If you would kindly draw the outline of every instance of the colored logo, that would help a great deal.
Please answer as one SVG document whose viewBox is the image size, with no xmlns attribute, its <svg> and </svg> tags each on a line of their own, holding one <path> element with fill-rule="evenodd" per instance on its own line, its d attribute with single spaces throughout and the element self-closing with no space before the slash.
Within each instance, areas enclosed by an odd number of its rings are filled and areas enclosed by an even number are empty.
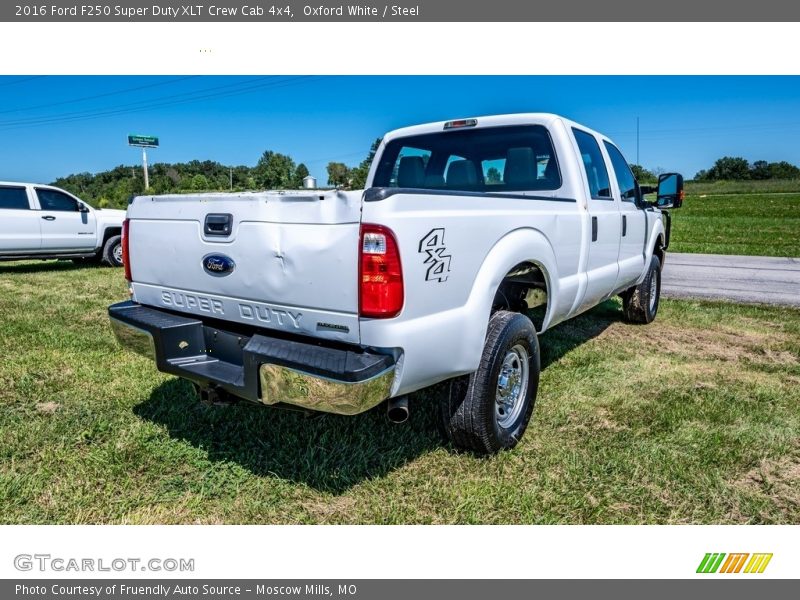
<svg viewBox="0 0 800 600">
<path fill-rule="evenodd" d="M 737 573 L 763 573 L 773 556 L 773 553 L 756 553 L 752 554 L 746 553 L 706 553 L 696 570 L 697 573 L 724 573 L 728 574 Z"/>
<path fill-rule="evenodd" d="M 235 269 L 235 264 L 233 260 L 225 255 L 217 254 L 211 254 L 203 257 L 203 268 L 208 273 L 215 276 L 225 276 L 231 273 Z"/>
</svg>

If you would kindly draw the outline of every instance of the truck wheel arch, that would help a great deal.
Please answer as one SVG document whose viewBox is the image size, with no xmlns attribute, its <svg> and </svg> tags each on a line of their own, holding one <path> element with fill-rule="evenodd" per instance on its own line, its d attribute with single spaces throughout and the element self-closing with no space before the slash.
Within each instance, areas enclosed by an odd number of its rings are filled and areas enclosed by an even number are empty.
<svg viewBox="0 0 800 600">
<path fill-rule="evenodd" d="M 116 235 L 121 235 L 121 227 L 110 226 L 103 230 L 103 234 L 99 246 L 101 252 L 108 239 Z"/>
<path fill-rule="evenodd" d="M 498 240 L 488 252 L 479 269 L 466 305 L 472 307 L 469 314 L 481 315 L 481 340 L 485 336 L 490 316 L 497 305 L 498 294 L 502 294 L 501 289 L 510 279 L 516 279 L 522 268 L 529 266 L 530 270 L 522 276 L 533 281 L 542 281 L 547 300 L 546 309 L 542 319 L 536 325 L 537 332 L 541 332 L 547 325 L 552 317 L 552 302 L 548 301 L 557 296 L 556 262 L 555 254 L 549 241 L 540 231 L 530 228 L 519 228 L 508 233 Z M 504 309 L 515 308 L 506 305 Z"/>
</svg>

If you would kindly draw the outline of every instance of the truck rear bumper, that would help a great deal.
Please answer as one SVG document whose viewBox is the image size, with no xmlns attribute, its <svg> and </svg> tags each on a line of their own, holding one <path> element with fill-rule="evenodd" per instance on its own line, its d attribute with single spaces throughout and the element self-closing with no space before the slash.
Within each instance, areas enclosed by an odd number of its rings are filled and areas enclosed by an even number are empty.
<svg viewBox="0 0 800 600">
<path fill-rule="evenodd" d="M 217 388 L 235 396 L 268 405 L 288 404 L 311 410 L 350 415 L 366 411 L 388 398 L 394 380 L 396 363 L 393 355 L 374 352 L 355 346 L 329 346 L 260 334 L 244 335 L 224 330 L 200 320 L 145 306 L 129 301 L 109 306 L 111 326 L 120 344 L 124 347 L 154 359 L 159 370 L 191 380 L 201 386 Z"/>
</svg>

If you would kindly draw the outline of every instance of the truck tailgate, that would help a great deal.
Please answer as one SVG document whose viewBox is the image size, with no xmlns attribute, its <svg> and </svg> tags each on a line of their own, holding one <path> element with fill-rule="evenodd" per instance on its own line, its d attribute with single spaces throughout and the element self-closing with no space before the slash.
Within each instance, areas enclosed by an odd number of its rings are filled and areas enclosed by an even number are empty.
<svg viewBox="0 0 800 600">
<path fill-rule="evenodd" d="M 219 319 L 326 339 L 358 343 L 358 253 L 361 192 L 309 191 L 227 194 L 177 195 L 135 198 L 129 208 L 129 253 L 131 268 L 133 299 L 139 303 Z"/>
</svg>

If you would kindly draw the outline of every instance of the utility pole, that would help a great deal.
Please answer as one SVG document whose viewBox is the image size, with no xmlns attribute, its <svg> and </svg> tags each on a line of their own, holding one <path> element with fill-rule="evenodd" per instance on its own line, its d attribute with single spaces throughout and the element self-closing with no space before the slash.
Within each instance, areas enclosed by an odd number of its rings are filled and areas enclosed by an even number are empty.
<svg viewBox="0 0 800 600">
<path fill-rule="evenodd" d="M 231 192 L 233 190 L 232 177 L 232 168 L 229 168 L 229 174 L 230 188 Z"/>
<path fill-rule="evenodd" d="M 640 133 L 639 118 L 637 115 L 636 122 L 636 164 L 641 166 L 640 159 Z"/>
</svg>

